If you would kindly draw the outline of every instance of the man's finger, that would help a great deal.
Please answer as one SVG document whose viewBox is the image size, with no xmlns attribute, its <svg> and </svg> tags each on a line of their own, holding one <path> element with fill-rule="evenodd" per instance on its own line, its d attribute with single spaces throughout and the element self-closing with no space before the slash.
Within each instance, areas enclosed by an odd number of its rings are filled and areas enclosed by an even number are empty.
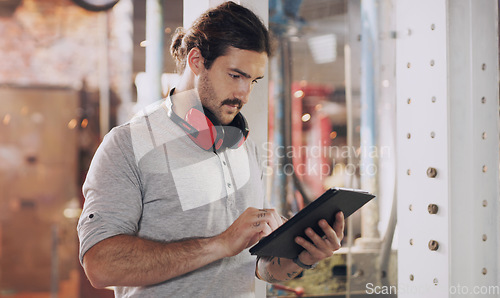
<svg viewBox="0 0 500 298">
<path fill-rule="evenodd" d="M 324 239 L 317 234 L 312 228 L 307 228 L 305 233 L 317 248 L 322 251 L 327 251 L 331 250 L 331 249 L 328 244 L 328 243 L 325 242 L 325 239 Z"/>
<path fill-rule="evenodd" d="M 265 225 L 264 229 L 262 230 L 260 239 L 259 240 L 262 238 L 267 236 L 272 233 L 272 231 L 270 227 L 268 226 L 270 225 Z"/>
<path fill-rule="evenodd" d="M 323 219 L 319 221 L 319 225 L 325 233 L 324 240 L 328 240 L 328 245 L 332 250 L 336 250 L 340 248 L 340 240 L 336 232 L 333 228 L 329 226 L 328 222 Z"/>
<path fill-rule="evenodd" d="M 339 240 L 339 241 L 343 239 L 344 231 L 344 226 L 345 222 L 344 220 L 344 216 L 343 212 L 339 211 L 336 215 L 335 217 L 335 221 L 333 227 L 333 228 L 335 231 Z"/>
<path fill-rule="evenodd" d="M 316 262 L 332 255 L 333 254 L 333 250 L 326 248 L 321 248 L 314 244 L 308 241 L 301 237 L 295 237 L 295 242 L 303 247 L 311 256 L 315 261 Z M 324 243 L 323 239 L 320 240 Z"/>
<path fill-rule="evenodd" d="M 268 224 L 272 231 L 273 231 L 279 227 L 280 225 L 281 220 L 280 220 L 279 216 L 275 210 L 276 209 L 257 209 L 255 215 L 259 220 L 264 221 Z"/>
<path fill-rule="evenodd" d="M 272 223 L 270 226 L 273 231 L 279 227 L 282 223 L 281 217 L 280 216 L 276 211 L 275 209 L 270 209 L 270 213 L 272 217 L 273 218 Z"/>
</svg>

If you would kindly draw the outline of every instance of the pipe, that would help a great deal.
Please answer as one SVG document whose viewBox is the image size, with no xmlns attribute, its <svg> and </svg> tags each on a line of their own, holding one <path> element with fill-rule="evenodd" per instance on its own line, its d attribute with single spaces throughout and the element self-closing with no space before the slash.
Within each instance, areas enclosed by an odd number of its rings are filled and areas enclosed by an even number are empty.
<svg viewBox="0 0 500 298">
<path fill-rule="evenodd" d="M 146 5 L 146 58 L 145 69 L 147 80 L 146 94 L 144 102 L 139 105 L 145 106 L 162 98 L 161 85 L 161 77 L 163 70 L 163 38 L 164 34 L 163 27 L 163 9 L 161 0 L 147 0 Z"/>
<path fill-rule="evenodd" d="M 346 110 L 347 118 L 347 124 L 346 122 L 347 130 L 347 148 L 353 148 L 353 109 L 352 100 L 351 63 L 351 50 L 349 44 L 344 45 L 345 81 Z M 354 234 L 352 227 L 353 225 L 352 217 L 347 217 L 347 233 L 348 247 L 346 264 L 347 266 L 346 294 L 346 298 L 350 298 L 351 285 L 352 269 L 352 250 Z M 353 165 L 353 158 L 352 154 L 348 154 L 347 161 L 347 165 Z M 353 173 L 350 178 L 350 182 L 348 187 L 352 188 L 353 180 L 355 174 Z"/>
<path fill-rule="evenodd" d="M 391 253 L 392 249 L 392 244 L 395 230 L 397 222 L 397 181 L 395 181 L 393 192 L 393 199 L 389 221 L 388 226 L 386 232 L 382 241 L 380 253 L 379 258 L 380 278 L 383 285 L 387 285 L 387 275 L 390 258 Z"/>
<path fill-rule="evenodd" d="M 362 36 L 361 43 L 361 65 L 362 69 L 361 80 L 361 117 L 360 121 L 361 157 L 360 169 L 361 173 L 361 188 L 377 195 L 376 171 L 372 170 L 376 167 L 377 160 L 370 155 L 372 149 L 376 148 L 375 139 L 375 102 L 377 87 L 375 83 L 377 78 L 376 70 L 378 66 L 378 34 L 376 6 L 373 1 L 361 0 L 361 7 Z M 362 215 L 361 230 L 362 238 L 365 238 L 362 243 L 369 246 L 376 245 L 380 236 L 377 228 L 378 224 L 378 199 L 374 199 L 365 206 L 361 211 Z"/>
<path fill-rule="evenodd" d="M 102 138 L 109 132 L 110 126 L 110 97 L 109 90 L 110 92 L 109 71 L 108 34 L 109 30 L 108 21 L 108 16 L 107 12 L 101 12 L 99 16 L 99 24 L 101 28 L 100 32 L 99 47 L 99 59 L 98 63 L 99 71 L 99 113 L 100 137 Z"/>
</svg>

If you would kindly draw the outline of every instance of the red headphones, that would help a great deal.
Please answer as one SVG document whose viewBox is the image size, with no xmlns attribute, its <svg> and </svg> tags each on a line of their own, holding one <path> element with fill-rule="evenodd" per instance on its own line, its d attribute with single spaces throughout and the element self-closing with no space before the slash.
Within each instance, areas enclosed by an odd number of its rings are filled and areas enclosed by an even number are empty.
<svg viewBox="0 0 500 298">
<path fill-rule="evenodd" d="M 202 111 L 196 108 L 191 108 L 187 113 L 184 119 L 181 118 L 171 110 L 168 113 L 171 119 L 184 130 L 192 141 L 206 151 L 212 150 L 215 152 L 222 149 L 229 148 L 235 149 L 241 146 L 245 141 L 249 132 L 247 121 L 241 113 L 237 114 L 231 123 L 226 126 L 221 125 L 213 113 L 204 107 Z"/>
</svg>

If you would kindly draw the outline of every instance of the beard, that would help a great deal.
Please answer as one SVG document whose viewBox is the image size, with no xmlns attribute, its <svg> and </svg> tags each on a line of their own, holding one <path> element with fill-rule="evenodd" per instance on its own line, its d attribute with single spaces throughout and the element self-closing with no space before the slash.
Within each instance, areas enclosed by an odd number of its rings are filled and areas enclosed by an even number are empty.
<svg viewBox="0 0 500 298">
<path fill-rule="evenodd" d="M 221 101 L 218 98 L 214 88 L 212 82 L 208 76 L 208 72 L 205 70 L 200 76 L 198 84 L 198 91 L 202 105 L 206 108 L 212 112 L 219 122 L 223 125 L 227 125 L 232 122 L 232 121 L 236 115 L 242 108 L 242 104 L 241 100 L 236 98 L 230 99 L 225 99 Z M 224 112 L 222 109 L 224 105 L 239 105 L 236 113 L 232 113 Z"/>
</svg>

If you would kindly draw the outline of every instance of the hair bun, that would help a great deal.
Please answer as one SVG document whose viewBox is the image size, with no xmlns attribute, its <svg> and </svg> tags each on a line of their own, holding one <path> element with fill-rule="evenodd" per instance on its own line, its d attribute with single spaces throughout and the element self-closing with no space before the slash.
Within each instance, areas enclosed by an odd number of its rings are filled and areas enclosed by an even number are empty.
<svg viewBox="0 0 500 298">
<path fill-rule="evenodd" d="M 185 49 L 183 46 L 183 39 L 186 34 L 186 32 L 183 27 L 178 27 L 175 31 L 175 32 L 172 38 L 172 42 L 170 48 L 170 52 L 172 56 L 175 60 L 177 64 L 182 63 L 185 57 L 186 53 L 185 54 Z"/>
</svg>

